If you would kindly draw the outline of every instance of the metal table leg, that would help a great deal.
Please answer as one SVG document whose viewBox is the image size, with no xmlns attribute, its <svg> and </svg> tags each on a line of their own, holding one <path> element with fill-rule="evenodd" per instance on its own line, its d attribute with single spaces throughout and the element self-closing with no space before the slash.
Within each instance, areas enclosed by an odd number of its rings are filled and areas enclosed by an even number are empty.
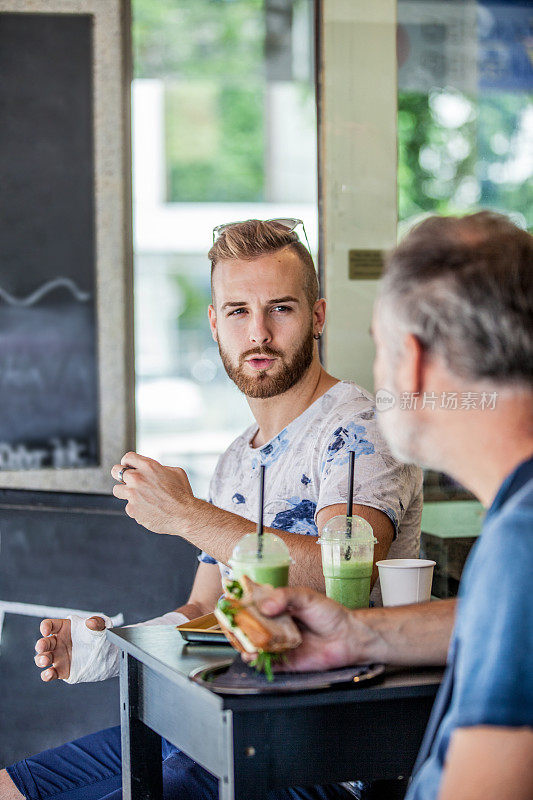
<svg viewBox="0 0 533 800">
<path fill-rule="evenodd" d="M 162 762 L 161 737 L 141 721 L 138 716 L 140 691 L 139 678 L 139 662 L 122 652 L 120 671 L 121 735 L 122 757 L 122 778 L 123 800 L 162 800 Z"/>
</svg>

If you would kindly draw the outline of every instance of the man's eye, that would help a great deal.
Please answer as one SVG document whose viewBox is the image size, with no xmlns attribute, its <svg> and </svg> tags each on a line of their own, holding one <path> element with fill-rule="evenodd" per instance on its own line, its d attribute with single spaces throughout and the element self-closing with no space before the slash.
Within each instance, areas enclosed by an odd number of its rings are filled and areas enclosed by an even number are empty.
<svg viewBox="0 0 533 800">
<path fill-rule="evenodd" d="M 245 312 L 245 309 L 243 308 L 238 308 L 233 310 L 227 315 L 230 316 L 240 315 Z"/>
<path fill-rule="evenodd" d="M 292 308 L 288 306 L 282 305 L 280 305 L 275 307 L 271 310 L 278 312 L 284 313 L 292 311 Z"/>
</svg>

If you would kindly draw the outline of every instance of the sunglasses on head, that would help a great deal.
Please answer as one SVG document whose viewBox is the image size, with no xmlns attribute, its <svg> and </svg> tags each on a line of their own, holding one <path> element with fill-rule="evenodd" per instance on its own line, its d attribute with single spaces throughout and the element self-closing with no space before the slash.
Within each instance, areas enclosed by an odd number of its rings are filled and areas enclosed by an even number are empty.
<svg viewBox="0 0 533 800">
<path fill-rule="evenodd" d="M 278 224 L 286 229 L 289 234 L 295 231 L 301 224 L 309 252 L 311 251 L 303 220 L 294 218 L 277 218 L 273 219 L 269 219 L 264 221 Z M 224 223 L 215 227 L 213 230 L 213 243 L 215 243 L 220 236 L 224 233 L 224 231 L 231 227 L 242 223 L 242 221 L 234 222 Z"/>
</svg>

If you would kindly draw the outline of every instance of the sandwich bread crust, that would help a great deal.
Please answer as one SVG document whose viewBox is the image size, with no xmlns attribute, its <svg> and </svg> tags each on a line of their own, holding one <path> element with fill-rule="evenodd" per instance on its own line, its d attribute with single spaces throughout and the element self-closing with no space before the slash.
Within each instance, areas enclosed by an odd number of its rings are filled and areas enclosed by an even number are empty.
<svg viewBox="0 0 533 800">
<path fill-rule="evenodd" d="M 269 595 L 272 590 L 270 586 L 257 584 L 244 575 L 240 580 L 242 591 L 242 599 L 228 594 L 222 602 L 223 608 L 216 607 L 215 614 L 227 638 L 236 649 L 242 652 L 254 653 L 258 652 L 281 653 L 299 646 L 302 641 L 300 632 L 291 616 L 285 613 L 275 617 L 268 617 L 261 613 L 257 604 Z"/>
</svg>

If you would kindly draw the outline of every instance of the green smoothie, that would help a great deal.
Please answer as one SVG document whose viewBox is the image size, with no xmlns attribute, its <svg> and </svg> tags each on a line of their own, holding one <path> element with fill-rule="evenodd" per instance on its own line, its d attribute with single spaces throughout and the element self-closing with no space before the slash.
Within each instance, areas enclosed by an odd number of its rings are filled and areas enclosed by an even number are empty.
<svg viewBox="0 0 533 800">
<path fill-rule="evenodd" d="M 232 560 L 232 566 L 234 577 L 238 580 L 244 575 L 246 575 L 255 582 L 262 584 L 269 584 L 274 587 L 283 587 L 288 585 L 289 563 L 264 563 L 262 559 L 248 562 L 240 562 L 236 560 Z"/>
<path fill-rule="evenodd" d="M 326 588 L 326 595 L 330 598 L 351 609 L 369 607 L 370 584 L 373 566 L 372 560 L 367 562 L 343 559 L 339 562 L 331 561 L 324 565 L 324 573 Z"/>
<path fill-rule="evenodd" d="M 349 517 L 338 515 L 333 517 L 324 525 L 319 540 L 322 552 L 322 563 L 327 595 L 349 609 L 369 607 L 370 585 L 373 567 L 374 545 L 376 541 L 371 525 L 364 519 L 356 515 Z"/>
<path fill-rule="evenodd" d="M 288 585 L 289 568 L 291 560 L 289 549 L 281 538 L 269 532 L 265 532 L 260 543 L 256 533 L 247 534 L 240 539 L 233 551 L 229 564 L 237 581 L 245 574 L 252 580 L 261 584 L 269 584 L 274 587 L 282 587 Z"/>
</svg>

